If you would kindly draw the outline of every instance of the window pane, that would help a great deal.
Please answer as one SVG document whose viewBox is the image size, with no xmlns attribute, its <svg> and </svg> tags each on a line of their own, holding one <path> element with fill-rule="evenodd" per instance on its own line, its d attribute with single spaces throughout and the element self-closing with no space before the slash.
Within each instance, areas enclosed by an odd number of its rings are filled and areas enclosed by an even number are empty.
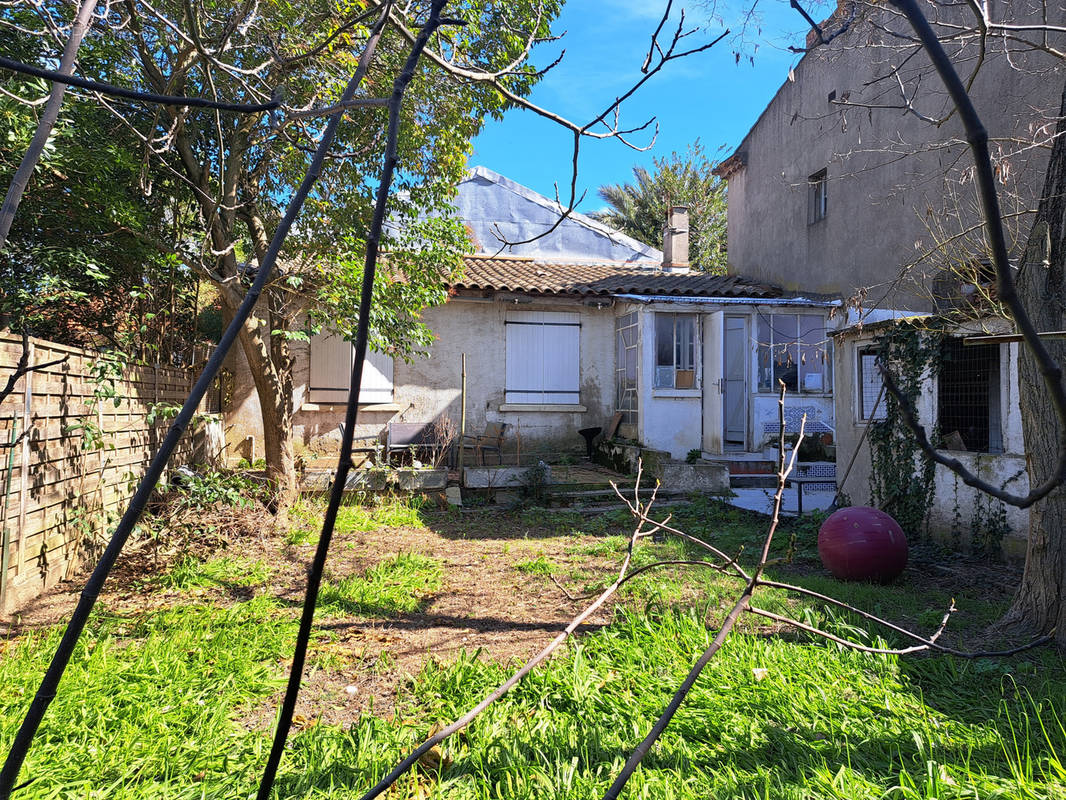
<svg viewBox="0 0 1066 800">
<path fill-rule="evenodd" d="M 676 368 L 684 370 L 694 370 L 695 319 L 694 315 L 678 315 L 676 319 L 676 332 L 678 357 L 676 363 Z"/>
<path fill-rule="evenodd" d="M 784 315 L 774 314 L 771 322 L 774 345 L 772 353 L 773 363 L 773 379 L 772 390 L 777 391 L 779 386 L 778 381 L 783 382 L 789 392 L 798 392 L 799 380 L 799 333 L 797 316 L 790 314 Z"/>
<path fill-rule="evenodd" d="M 829 389 L 825 377 L 826 371 L 824 365 L 826 349 L 826 337 L 823 319 L 820 315 L 800 315 L 800 389 L 807 392 L 822 392 Z"/>
<path fill-rule="evenodd" d="M 769 321 L 765 316 L 759 315 L 757 323 L 758 363 L 758 391 L 772 391 L 772 341 Z"/>
<path fill-rule="evenodd" d="M 655 315 L 656 337 L 656 366 L 674 366 L 673 337 L 674 315 L 658 313 Z"/>
</svg>

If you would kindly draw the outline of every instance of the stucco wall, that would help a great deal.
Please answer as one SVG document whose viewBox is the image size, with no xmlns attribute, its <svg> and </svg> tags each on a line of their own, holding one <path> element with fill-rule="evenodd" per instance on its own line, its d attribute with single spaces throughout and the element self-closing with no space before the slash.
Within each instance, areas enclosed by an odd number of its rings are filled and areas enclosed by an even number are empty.
<svg viewBox="0 0 1066 800">
<path fill-rule="evenodd" d="M 919 270 L 894 286 L 900 266 L 933 246 L 938 237 L 931 229 L 943 226 L 942 238 L 965 227 L 977 214 L 972 180 L 963 183 L 964 173 L 972 167 L 957 115 L 939 128 L 896 108 L 879 109 L 834 104 L 829 98 L 856 104 L 900 106 L 901 96 L 895 80 L 873 81 L 901 58 L 900 40 L 889 38 L 861 20 L 846 34 L 806 55 L 794 69 L 794 79 L 785 82 L 736 152 L 747 164 L 729 178 L 728 239 L 730 270 L 799 290 L 850 295 L 859 287 L 870 287 L 865 307 L 929 308 L 927 275 Z M 1001 198 L 1005 213 L 1020 207 L 1031 208 L 1042 186 L 1047 150 L 1023 145 L 1042 135 L 1041 125 L 1057 114 L 1063 81 L 1058 60 L 1035 52 L 1011 54 L 1017 69 L 1008 68 L 1003 55 L 992 48 L 971 93 L 993 140 L 997 159 L 1010 152 L 999 170 Z M 909 88 L 917 71 L 925 72 L 916 102 L 919 111 L 931 117 L 943 116 L 950 106 L 941 84 L 920 54 L 911 59 L 902 73 Z M 828 173 L 827 214 L 823 220 L 808 225 L 808 177 L 823 169 Z M 898 15 L 885 11 L 891 30 L 904 29 Z M 1021 217 L 1007 221 L 1024 235 L 1028 219 Z M 962 214 L 963 225 L 943 215 L 943 208 Z M 971 55 L 961 63 L 964 71 L 974 64 Z"/>
<path fill-rule="evenodd" d="M 584 446 L 584 441 L 577 432 L 580 428 L 606 425 L 613 413 L 614 359 L 614 312 L 610 309 L 597 309 L 574 302 L 546 301 L 517 306 L 497 301 L 473 302 L 454 299 L 445 306 L 425 310 L 423 319 L 437 337 L 426 356 L 395 364 L 393 402 L 361 407 L 355 436 L 375 436 L 390 422 L 426 422 L 446 414 L 458 428 L 460 420 L 461 355 L 467 354 L 467 433 L 479 434 L 488 422 L 506 422 L 505 451 L 513 453 L 521 446 L 524 456 L 543 451 L 570 451 Z M 504 323 L 509 309 L 582 312 L 580 401 L 585 411 L 503 410 L 506 335 Z M 294 343 L 294 434 L 298 451 L 320 456 L 335 451 L 340 442 L 339 424 L 344 420 L 345 405 L 305 404 L 310 367 L 307 343 Z M 248 436 L 255 440 L 254 456 L 262 457 L 262 431 L 258 400 L 243 354 L 232 354 L 227 365 L 235 374 L 233 400 L 226 417 L 229 452 L 251 458 Z"/>
<path fill-rule="evenodd" d="M 426 310 L 424 320 L 437 337 L 428 357 L 396 366 L 396 400 L 405 407 L 403 418 L 408 421 L 429 420 L 444 411 L 458 424 L 461 353 L 467 353 L 467 432 L 480 432 L 487 422 L 506 422 L 506 449 L 514 453 L 520 442 L 524 455 L 540 450 L 566 451 L 585 446 L 577 432 L 580 428 L 606 425 L 613 413 L 614 348 L 614 312 L 609 309 L 597 309 L 571 302 L 538 302 L 517 306 L 497 301 L 473 302 L 453 299 L 447 306 Z M 585 411 L 503 410 L 506 345 L 505 320 L 509 309 L 527 311 L 581 311 L 580 399 Z"/>
<path fill-rule="evenodd" d="M 859 442 L 867 424 L 859 419 L 856 352 L 874 342 L 875 333 L 846 333 L 836 337 L 836 401 L 838 484 L 854 505 L 870 505 L 871 453 L 869 439 Z M 1017 493 L 1026 493 L 1028 489 L 1017 382 L 1018 344 L 1000 345 L 1000 413 L 1004 452 L 995 454 L 981 454 L 951 451 L 967 468 L 996 485 L 1011 481 L 1008 488 Z M 969 546 L 969 534 L 975 521 L 987 520 L 990 507 L 989 499 L 959 481 L 947 468 L 936 466 L 934 479 L 935 493 L 927 521 L 929 532 L 937 538 L 950 543 L 955 529 L 964 548 Z M 1003 552 L 1009 558 L 1024 557 L 1024 540 L 1028 522 L 1028 512 L 1006 505 L 1006 521 L 1011 533 L 1003 541 Z M 937 381 L 935 377 L 926 379 L 917 407 L 919 419 L 928 430 L 936 418 Z M 854 453 L 856 458 L 849 474 L 844 472 Z"/>
</svg>

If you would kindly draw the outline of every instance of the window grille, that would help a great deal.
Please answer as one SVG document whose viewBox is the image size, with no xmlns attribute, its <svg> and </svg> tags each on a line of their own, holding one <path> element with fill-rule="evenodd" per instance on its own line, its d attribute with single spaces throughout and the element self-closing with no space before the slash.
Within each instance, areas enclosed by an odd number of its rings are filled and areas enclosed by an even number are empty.
<svg viewBox="0 0 1066 800">
<path fill-rule="evenodd" d="M 616 318 L 615 322 L 616 338 L 616 411 L 623 413 L 621 424 L 636 426 L 638 414 L 638 394 L 637 387 L 639 330 L 637 312 L 633 312 Z"/>
<path fill-rule="evenodd" d="M 881 373 L 877 364 L 877 351 L 872 349 L 859 350 L 857 363 L 858 371 L 859 403 L 859 419 L 863 421 L 885 419 L 887 412 L 887 404 L 883 389 L 884 385 Z"/>
<path fill-rule="evenodd" d="M 1000 407 L 1000 346 L 995 344 L 964 346 L 961 339 L 949 338 L 944 341 L 941 351 L 941 361 L 938 376 L 938 424 L 942 443 L 946 449 L 976 452 L 1002 452 L 1002 437 Z"/>
</svg>

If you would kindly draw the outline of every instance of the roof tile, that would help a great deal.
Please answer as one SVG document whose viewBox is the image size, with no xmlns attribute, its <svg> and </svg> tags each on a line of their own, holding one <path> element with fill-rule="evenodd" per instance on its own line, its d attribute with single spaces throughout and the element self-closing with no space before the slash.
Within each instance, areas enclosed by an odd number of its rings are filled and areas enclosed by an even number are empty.
<svg viewBox="0 0 1066 800">
<path fill-rule="evenodd" d="M 553 294 L 603 295 L 618 294 L 665 295 L 712 297 L 779 297 L 783 293 L 779 287 L 763 283 L 738 275 L 712 275 L 700 272 L 682 274 L 663 272 L 657 267 L 639 268 L 623 263 L 565 263 L 538 261 L 528 257 L 475 255 L 465 257 L 465 273 L 452 288 Z"/>
</svg>

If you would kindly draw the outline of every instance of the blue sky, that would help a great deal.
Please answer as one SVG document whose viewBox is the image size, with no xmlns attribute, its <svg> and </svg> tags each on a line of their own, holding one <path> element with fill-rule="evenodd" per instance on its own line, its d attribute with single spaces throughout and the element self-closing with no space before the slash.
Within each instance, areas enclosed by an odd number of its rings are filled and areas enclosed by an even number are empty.
<svg viewBox="0 0 1066 800">
<path fill-rule="evenodd" d="M 741 41 L 735 35 L 744 27 L 735 7 L 719 6 L 717 19 L 712 19 L 705 4 L 687 3 L 686 28 L 699 26 L 701 30 L 684 40 L 691 47 L 713 40 L 728 27 L 733 32 L 707 52 L 669 63 L 622 107 L 621 127 L 635 127 L 655 115 L 660 125 L 653 149 L 640 153 L 614 140 L 583 139 L 579 166 L 578 191 L 588 190 L 580 209 L 588 212 L 604 206 L 595 194 L 599 185 L 631 181 L 634 165 L 651 166 L 652 158 L 683 150 L 698 138 L 711 158 L 722 159 L 740 142 L 799 58 L 786 50 L 805 23 L 783 0 L 762 0 L 756 5 L 757 18 Z M 565 57 L 536 87 L 530 99 L 537 104 L 582 124 L 601 113 L 616 97 L 636 81 L 653 32 L 666 5 L 665 0 L 569 0 L 553 26 L 554 34 L 567 32 L 562 41 L 543 45 L 534 52 L 534 63 L 543 67 L 565 49 Z M 565 202 L 570 176 L 572 133 L 527 111 L 511 110 L 502 122 L 490 121 L 475 142 L 470 164 L 485 166 L 552 198 L 557 184 Z M 680 3 L 676 2 L 667 29 L 676 29 Z M 648 144 L 652 136 L 647 132 L 633 137 L 640 145 Z"/>
</svg>

